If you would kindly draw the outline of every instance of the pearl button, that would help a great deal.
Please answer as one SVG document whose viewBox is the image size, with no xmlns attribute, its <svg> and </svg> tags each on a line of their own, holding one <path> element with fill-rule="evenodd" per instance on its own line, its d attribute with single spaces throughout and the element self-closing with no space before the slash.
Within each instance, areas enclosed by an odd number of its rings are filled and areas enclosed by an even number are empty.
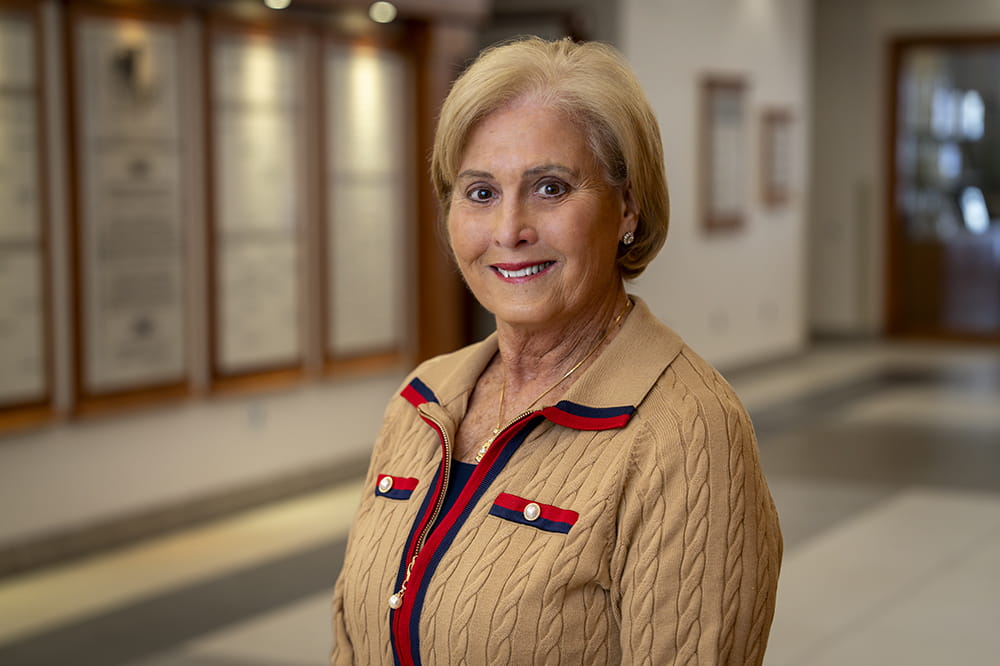
<svg viewBox="0 0 1000 666">
<path fill-rule="evenodd" d="M 539 505 L 536 503 L 530 503 L 524 508 L 523 512 L 524 518 L 529 521 L 533 521 L 537 519 L 540 515 L 541 511 Z"/>
<path fill-rule="evenodd" d="M 388 476 L 384 476 L 380 481 L 378 485 L 380 492 L 386 493 L 392 488 L 393 482 L 392 478 Z"/>
<path fill-rule="evenodd" d="M 402 599 L 401 595 L 397 593 L 390 596 L 389 599 L 389 606 L 393 609 L 397 609 L 401 607 L 402 603 Z"/>
</svg>

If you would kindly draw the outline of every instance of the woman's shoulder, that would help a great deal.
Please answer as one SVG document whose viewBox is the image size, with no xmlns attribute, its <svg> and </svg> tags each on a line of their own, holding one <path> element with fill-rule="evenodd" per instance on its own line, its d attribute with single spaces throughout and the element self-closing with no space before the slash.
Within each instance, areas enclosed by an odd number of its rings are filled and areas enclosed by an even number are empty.
<svg viewBox="0 0 1000 666">
<path fill-rule="evenodd" d="M 710 448 L 727 448 L 737 439 L 754 438 L 750 418 L 745 407 L 730 384 L 717 369 L 685 343 L 678 355 L 671 361 L 637 410 L 637 415 L 645 421 L 647 436 L 664 446 L 673 447 L 680 438 L 690 446 Z"/>
<path fill-rule="evenodd" d="M 704 399 L 721 401 L 730 407 L 743 410 L 743 406 L 731 385 L 717 368 L 702 357 L 685 343 L 680 352 L 670 365 L 662 380 L 666 384 L 673 386 L 675 390 Z"/>
<path fill-rule="evenodd" d="M 625 354 L 621 363 L 631 363 L 632 374 L 646 371 L 653 380 L 651 384 L 659 390 L 651 392 L 672 403 L 683 397 L 708 400 L 717 399 L 734 403 L 742 408 L 732 388 L 717 369 L 693 349 L 680 334 L 659 318 L 641 298 L 633 296 L 636 302 L 637 324 L 623 342 Z"/>
</svg>

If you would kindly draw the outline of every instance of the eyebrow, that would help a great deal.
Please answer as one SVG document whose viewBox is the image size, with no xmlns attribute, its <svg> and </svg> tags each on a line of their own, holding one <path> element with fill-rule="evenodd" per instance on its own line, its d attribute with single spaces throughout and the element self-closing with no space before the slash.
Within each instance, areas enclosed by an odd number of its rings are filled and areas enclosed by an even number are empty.
<svg viewBox="0 0 1000 666">
<path fill-rule="evenodd" d="M 522 176 L 527 177 L 534 177 L 554 171 L 566 174 L 573 177 L 579 176 L 577 170 L 558 164 L 545 164 L 527 169 Z M 475 178 L 494 179 L 493 174 L 489 172 L 469 169 L 462 172 L 456 177 L 456 180 L 466 178 Z"/>
<path fill-rule="evenodd" d="M 527 170 L 524 175 L 527 176 L 538 176 L 553 171 L 562 173 L 574 177 L 578 176 L 577 170 L 571 168 L 560 164 L 555 163 L 551 164 L 541 165 Z"/>
<path fill-rule="evenodd" d="M 474 170 L 465 170 L 456 176 L 456 180 L 464 178 L 477 178 L 492 179 L 493 175 L 489 172 Z"/>
</svg>

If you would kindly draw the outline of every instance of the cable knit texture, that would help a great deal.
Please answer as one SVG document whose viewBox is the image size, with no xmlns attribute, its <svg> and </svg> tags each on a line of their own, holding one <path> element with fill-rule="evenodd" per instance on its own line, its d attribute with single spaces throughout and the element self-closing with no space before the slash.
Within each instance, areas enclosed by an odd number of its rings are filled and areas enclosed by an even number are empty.
<svg viewBox="0 0 1000 666">
<path fill-rule="evenodd" d="M 471 511 L 429 579 L 419 620 L 419 658 L 423 664 L 646 664 L 650 665 L 761 664 L 773 614 L 782 546 L 775 509 L 759 465 L 755 436 L 747 414 L 725 380 L 636 299 L 636 307 L 617 336 L 563 398 L 594 409 L 632 405 L 636 410 L 626 426 L 607 430 L 578 430 L 546 420 L 532 430 Z M 388 606 L 408 536 L 441 461 L 440 437 L 405 399 L 397 397 L 390 402 L 367 476 L 365 492 L 350 535 L 344 567 L 333 594 L 334 664 L 393 664 Z M 461 421 L 473 385 L 496 349 L 495 337 L 424 364 L 413 373 L 435 393 L 451 427 Z M 567 534 L 546 531 L 489 514 L 495 499 L 503 492 L 580 514 Z M 418 486 L 407 501 L 374 496 L 377 474 L 418 478 Z M 414 603 L 409 589 L 404 603 Z"/>
</svg>

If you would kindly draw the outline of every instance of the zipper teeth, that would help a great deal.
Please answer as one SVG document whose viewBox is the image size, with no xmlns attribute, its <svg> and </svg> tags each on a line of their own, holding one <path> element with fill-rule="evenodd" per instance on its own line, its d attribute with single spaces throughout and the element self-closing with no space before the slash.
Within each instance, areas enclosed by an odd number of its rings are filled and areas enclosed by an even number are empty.
<svg viewBox="0 0 1000 666">
<path fill-rule="evenodd" d="M 442 434 L 445 444 L 447 455 L 445 462 L 444 477 L 443 485 L 433 512 L 428 522 L 425 526 L 418 540 L 412 560 L 416 559 L 437 519 L 444 502 L 450 477 L 450 471 L 452 460 L 451 442 L 447 431 L 441 423 L 432 417 L 425 415 L 426 418 L 434 423 Z M 519 415 L 507 423 L 501 430 L 497 438 L 505 431 L 525 417 L 533 413 L 531 409 Z"/>
<path fill-rule="evenodd" d="M 424 413 L 423 417 L 435 424 L 441 434 L 445 444 L 446 454 L 444 473 L 441 490 L 434 509 L 427 523 L 423 529 L 418 539 L 412 556 L 407 568 L 401 588 L 398 593 L 401 597 L 405 593 L 407 584 L 409 580 L 411 571 L 442 508 L 447 492 L 450 475 L 452 456 L 451 440 L 445 427 L 436 419 Z M 519 421 L 535 412 L 529 409 L 507 423 L 501 430 L 497 437 Z"/>
<path fill-rule="evenodd" d="M 421 550 L 443 506 L 447 491 L 450 478 L 450 471 L 452 460 L 451 442 L 447 431 L 441 423 L 432 417 L 427 416 L 438 428 L 442 435 L 445 445 L 446 452 L 445 465 L 443 474 L 442 487 L 434 509 L 417 542 L 413 556 L 414 561 Z"/>
<path fill-rule="evenodd" d="M 522 420 L 522 419 L 531 414 L 535 412 L 529 409 L 530 410 L 526 411 L 515 417 L 504 425 L 499 431 L 490 446 L 491 449 L 494 442 L 495 443 L 505 431 Z"/>
<path fill-rule="evenodd" d="M 443 505 L 449 481 L 452 455 L 450 438 L 446 429 L 439 421 L 424 413 L 423 417 L 435 424 L 442 436 L 446 450 L 445 465 L 442 482 L 442 487 L 434 509 L 427 523 L 423 529 L 418 539 L 412 556 L 407 566 L 406 572 L 400 588 L 396 594 L 401 598 L 405 593 L 409 580 L 411 572 L 418 556 L 422 549 L 427 537 L 437 518 Z"/>
<path fill-rule="evenodd" d="M 540 410 L 528 410 L 519 415 L 510 421 L 501 429 L 500 434 L 501 434 L 509 428 L 527 416 L 532 414 Z M 497 437 L 498 439 L 500 435 L 498 433 Z"/>
</svg>

